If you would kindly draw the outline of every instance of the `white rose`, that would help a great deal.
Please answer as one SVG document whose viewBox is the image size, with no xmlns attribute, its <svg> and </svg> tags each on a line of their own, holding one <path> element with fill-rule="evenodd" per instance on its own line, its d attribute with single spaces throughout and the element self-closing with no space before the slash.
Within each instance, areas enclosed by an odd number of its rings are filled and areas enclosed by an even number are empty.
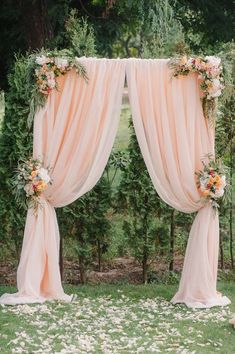
<svg viewBox="0 0 235 354">
<path fill-rule="evenodd" d="M 212 80 L 213 86 L 214 88 L 219 89 L 221 88 L 221 85 L 220 80 L 215 78 L 215 79 Z"/>
<path fill-rule="evenodd" d="M 208 92 L 210 96 L 210 97 L 214 98 L 220 96 L 221 94 L 221 90 L 222 86 L 219 79 L 214 79 L 213 78 L 211 87 L 208 88 Z"/>
<path fill-rule="evenodd" d="M 202 191 L 206 190 L 206 187 L 208 183 L 209 179 L 210 178 L 206 177 L 202 176 L 202 178 L 201 176 L 199 180 L 200 182 L 201 189 Z"/>
<path fill-rule="evenodd" d="M 50 60 L 49 58 L 43 55 L 38 57 L 37 57 L 35 61 L 37 64 L 42 66 L 43 65 L 49 62 Z"/>
<path fill-rule="evenodd" d="M 224 175 L 222 176 L 221 177 L 221 186 L 224 188 L 226 185 L 226 176 Z"/>
<path fill-rule="evenodd" d="M 221 62 L 221 59 L 219 57 L 213 56 L 206 56 L 205 58 L 208 62 L 210 64 L 213 66 L 219 66 Z"/>
<path fill-rule="evenodd" d="M 220 96 L 222 92 L 220 91 L 222 90 L 219 90 L 209 95 L 213 98 L 215 98 Z"/>
<path fill-rule="evenodd" d="M 48 86 L 53 89 L 54 87 L 55 89 L 56 84 L 54 79 L 49 79 L 47 82 Z"/>
<path fill-rule="evenodd" d="M 25 191 L 27 196 L 33 195 L 34 194 L 34 190 L 32 184 L 26 184 L 24 188 Z"/>
<path fill-rule="evenodd" d="M 51 180 L 49 175 L 47 169 L 43 168 L 40 168 L 38 174 L 38 175 L 44 182 L 48 184 Z"/>
<path fill-rule="evenodd" d="M 225 189 L 221 188 L 217 190 L 216 189 L 215 196 L 217 198 L 219 198 L 223 196 L 224 194 L 224 190 Z"/>
<path fill-rule="evenodd" d="M 55 65 L 59 68 L 66 68 L 69 64 L 68 60 L 67 59 L 59 58 L 55 58 Z"/>
</svg>

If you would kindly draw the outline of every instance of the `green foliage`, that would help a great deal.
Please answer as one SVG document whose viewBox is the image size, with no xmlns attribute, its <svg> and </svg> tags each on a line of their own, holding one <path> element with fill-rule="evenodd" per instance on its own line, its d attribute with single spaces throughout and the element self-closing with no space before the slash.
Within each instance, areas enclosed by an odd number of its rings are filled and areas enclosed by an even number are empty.
<svg viewBox="0 0 235 354">
<path fill-rule="evenodd" d="M 10 248 L 19 255 L 22 239 L 25 221 L 25 211 L 21 204 L 14 200 L 12 192 L 12 187 L 11 182 L 19 160 L 26 159 L 32 154 L 32 146 L 33 136 L 32 129 L 28 130 L 27 119 L 31 112 L 31 117 L 34 115 L 36 107 L 44 105 L 44 100 L 40 100 L 41 96 L 36 94 L 36 87 L 34 73 L 36 55 L 47 54 L 69 58 L 72 54 L 71 49 L 65 50 L 46 51 L 44 49 L 36 53 L 16 57 L 14 66 L 8 78 L 9 90 L 5 94 L 5 116 L 2 124 L 2 128 L 0 138 L 0 155 L 3 162 L 0 166 L 0 190 L 1 194 L 0 205 L 0 229 L 1 241 L 8 243 Z M 86 24 L 88 41 L 85 41 L 85 33 L 81 25 L 78 25 L 71 34 L 75 44 L 76 34 L 80 38 L 82 33 L 86 45 L 86 49 L 85 53 L 92 52 L 93 48 L 92 35 L 92 31 L 89 32 Z M 90 196 L 86 202 L 85 198 L 81 203 L 83 203 L 83 209 L 79 203 L 77 212 L 83 223 L 87 220 L 84 231 L 88 229 L 90 222 L 83 213 L 90 203 Z M 103 225 L 100 221 L 104 206 L 100 203 L 96 203 L 96 214 L 99 221 L 97 228 L 103 235 L 107 223 L 105 217 Z M 73 224 L 72 217 L 68 218 L 71 225 Z M 100 189 L 95 196 L 102 195 Z M 80 253 L 86 253 L 85 247 Z M 71 21 L 75 21 L 74 16 Z M 76 215 L 76 205 L 74 212 Z M 84 238 L 87 236 L 85 231 Z"/>
<path fill-rule="evenodd" d="M 68 19 L 66 23 L 67 39 L 68 37 L 69 46 L 72 50 L 74 55 L 80 57 L 85 56 L 90 57 L 88 56 L 93 56 L 96 54 L 95 45 L 95 40 L 93 27 L 83 18 L 78 19 L 76 10 L 72 10 Z"/>
<path fill-rule="evenodd" d="M 183 26 L 187 41 L 192 49 L 197 52 L 202 50 L 207 51 L 207 54 L 215 52 L 215 47 L 220 48 L 221 43 L 230 42 L 234 37 L 233 31 L 231 30 L 234 26 L 235 11 L 234 2 L 225 0 L 212 0 L 208 1 L 198 0 L 169 0 L 178 18 Z"/>
<path fill-rule="evenodd" d="M 5 162 L 0 164 L 0 192 L 1 196 L 0 203 L 0 231 L 1 239 L 8 243 L 9 247 L 19 256 L 19 248 L 21 244 L 24 223 L 25 211 L 15 200 L 12 193 L 11 180 L 20 158 L 27 158 L 32 150 L 32 131 L 29 131 L 27 125 L 27 117 L 29 113 L 29 104 L 31 92 L 31 88 L 28 82 L 28 59 L 20 55 L 16 60 L 15 65 L 12 71 L 9 75 L 9 90 L 5 95 L 5 116 L 3 122 L 0 138 L 0 151 L 1 161 Z"/>
<path fill-rule="evenodd" d="M 118 207 L 128 212 L 128 217 L 126 217 L 123 223 L 123 229 L 124 233 L 128 239 L 135 257 L 141 262 L 143 270 L 143 282 L 146 282 L 147 278 L 147 271 L 149 260 L 156 252 L 155 245 L 157 232 L 159 229 L 159 223 L 156 221 L 161 212 L 161 207 L 162 203 L 156 193 L 149 176 L 139 148 L 138 143 L 133 128 L 128 149 L 129 161 L 128 165 L 123 170 L 120 184 L 118 190 Z M 162 229 L 161 232 L 167 231 Z"/>
<path fill-rule="evenodd" d="M 70 205 L 58 210 L 59 223 L 61 228 L 61 231 L 64 236 L 69 236 L 75 238 L 77 242 L 76 252 L 79 260 L 80 272 L 80 278 L 82 283 L 86 282 L 86 271 L 96 257 L 98 263 L 102 260 L 98 258 L 107 251 L 109 242 L 108 233 L 111 227 L 111 222 L 107 217 L 107 213 L 110 206 L 111 198 L 111 190 L 110 185 L 105 177 L 102 177 L 98 184 L 89 192 Z"/>
<path fill-rule="evenodd" d="M 183 29 L 181 24 L 175 17 L 173 10 L 168 1 L 161 0 L 149 6 L 147 11 L 144 17 L 142 28 L 142 57 L 147 58 L 157 58 L 168 57 L 173 55 L 173 53 L 177 53 L 181 54 L 188 50 L 184 38 Z"/>
</svg>

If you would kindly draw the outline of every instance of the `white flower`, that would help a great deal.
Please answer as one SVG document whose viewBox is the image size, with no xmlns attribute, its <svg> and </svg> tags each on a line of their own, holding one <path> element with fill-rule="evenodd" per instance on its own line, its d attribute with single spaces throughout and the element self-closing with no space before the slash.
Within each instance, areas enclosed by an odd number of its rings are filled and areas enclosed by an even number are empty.
<svg viewBox="0 0 235 354">
<path fill-rule="evenodd" d="M 208 89 L 208 93 L 211 98 L 213 98 L 217 97 L 221 95 L 221 90 L 223 86 L 222 87 L 221 83 L 219 79 L 214 79 L 211 81 L 211 85 L 209 85 Z"/>
<path fill-rule="evenodd" d="M 223 196 L 224 194 L 224 190 L 225 189 L 221 188 L 217 190 L 216 189 L 215 196 L 217 198 L 219 198 Z"/>
<path fill-rule="evenodd" d="M 220 96 L 221 94 L 221 90 L 219 90 L 211 94 L 210 95 L 211 98 L 215 98 Z"/>
<path fill-rule="evenodd" d="M 46 76 L 48 80 L 50 79 L 54 79 L 55 77 L 55 75 L 53 71 L 48 71 L 47 73 L 46 71 Z"/>
<path fill-rule="evenodd" d="M 24 188 L 25 191 L 27 196 L 33 195 L 34 194 L 34 190 L 32 184 L 28 183 L 30 184 L 26 184 Z"/>
<path fill-rule="evenodd" d="M 205 58 L 208 62 L 210 64 L 213 66 L 217 66 L 218 68 L 219 64 L 220 66 L 221 60 L 219 57 L 213 56 L 206 56 Z"/>
<path fill-rule="evenodd" d="M 48 175 L 48 170 L 44 168 L 40 168 L 38 174 L 38 175 L 44 182 L 48 184 L 51 180 L 49 174 Z"/>
<path fill-rule="evenodd" d="M 53 79 L 49 79 L 47 82 L 48 86 L 53 89 L 54 87 L 55 89 L 56 83 L 54 79 Z"/>
<path fill-rule="evenodd" d="M 222 176 L 221 177 L 221 186 L 224 188 L 226 185 L 226 176 L 224 175 Z"/>
<path fill-rule="evenodd" d="M 68 60 L 67 59 L 59 58 L 55 58 L 55 65 L 59 68 L 66 68 L 69 64 Z"/>
<path fill-rule="evenodd" d="M 193 64 L 194 60 L 194 58 L 189 58 L 187 62 L 187 66 L 188 64 L 189 66 Z"/>
<path fill-rule="evenodd" d="M 50 60 L 51 59 L 43 55 L 38 57 L 37 57 L 35 61 L 37 64 L 42 66 L 43 65 L 49 62 Z"/>
<path fill-rule="evenodd" d="M 199 180 L 200 182 L 200 186 L 202 191 L 205 191 L 206 189 L 207 183 L 208 185 L 209 177 L 202 176 L 202 178 L 201 176 Z"/>
</svg>

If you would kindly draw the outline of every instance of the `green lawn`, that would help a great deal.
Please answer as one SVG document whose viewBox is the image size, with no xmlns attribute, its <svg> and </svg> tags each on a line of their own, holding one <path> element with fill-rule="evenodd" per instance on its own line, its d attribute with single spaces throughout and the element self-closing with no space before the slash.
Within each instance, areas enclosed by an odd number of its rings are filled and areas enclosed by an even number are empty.
<svg viewBox="0 0 235 354">
<path fill-rule="evenodd" d="M 12 307 L 1 307 L 1 336 L 0 353 L 98 353 L 110 354 L 119 353 L 199 353 L 225 353 L 230 354 L 235 353 L 235 331 L 228 323 L 231 313 L 235 311 L 235 282 L 220 282 L 218 288 L 232 300 L 230 307 L 194 311 L 183 306 L 173 306 L 168 302 L 176 290 L 176 286 L 154 285 L 138 286 L 122 285 L 82 286 L 78 287 L 66 286 L 66 292 L 77 294 L 77 299 L 69 304 L 57 302 L 34 305 L 23 305 Z M 14 288 L 1 287 L 0 292 L 14 291 Z"/>
<path fill-rule="evenodd" d="M 131 115 L 130 107 L 127 105 L 125 106 L 123 106 L 121 113 L 120 120 L 117 133 L 114 144 L 113 149 L 115 151 L 122 151 L 127 149 L 129 143 L 130 135 L 129 122 Z"/>
</svg>

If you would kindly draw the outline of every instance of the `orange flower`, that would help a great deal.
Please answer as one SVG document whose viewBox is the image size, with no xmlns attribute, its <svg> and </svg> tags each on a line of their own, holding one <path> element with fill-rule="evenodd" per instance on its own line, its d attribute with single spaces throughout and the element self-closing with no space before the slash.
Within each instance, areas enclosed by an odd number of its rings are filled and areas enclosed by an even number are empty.
<svg viewBox="0 0 235 354">
<path fill-rule="evenodd" d="M 36 177 L 38 172 L 34 170 L 31 172 L 31 175 L 33 178 Z"/>
<path fill-rule="evenodd" d="M 214 177 L 214 181 L 217 183 L 219 183 L 221 179 L 219 175 L 217 175 Z"/>
<path fill-rule="evenodd" d="M 40 192 L 41 192 L 47 189 L 48 185 L 44 182 L 43 181 L 39 181 L 37 185 L 37 191 Z"/>
<path fill-rule="evenodd" d="M 213 185 L 215 180 L 213 180 L 215 179 L 211 176 L 208 183 L 212 185 Z"/>
<path fill-rule="evenodd" d="M 205 197 L 209 196 L 210 192 L 209 190 L 206 190 L 202 192 L 202 195 Z"/>
</svg>

